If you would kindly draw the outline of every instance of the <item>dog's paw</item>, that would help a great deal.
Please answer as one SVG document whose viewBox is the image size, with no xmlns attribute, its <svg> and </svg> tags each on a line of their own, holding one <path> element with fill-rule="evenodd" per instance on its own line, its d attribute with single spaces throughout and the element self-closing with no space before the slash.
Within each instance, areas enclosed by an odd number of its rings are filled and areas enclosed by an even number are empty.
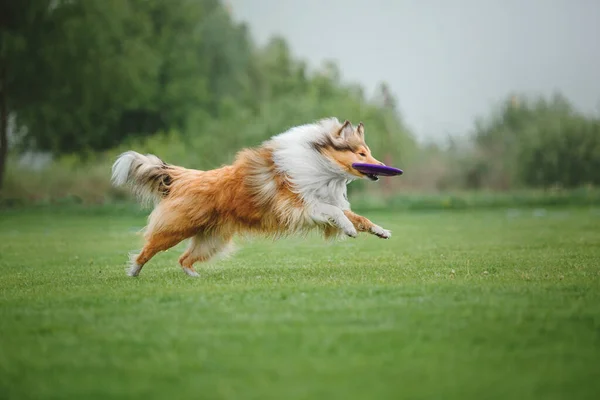
<svg viewBox="0 0 600 400">
<path fill-rule="evenodd" d="M 379 237 L 379 238 L 388 239 L 391 237 L 391 232 L 388 230 L 384 229 L 380 226 L 374 225 L 370 230 L 371 233 Z"/>
<path fill-rule="evenodd" d="M 350 224 L 347 226 L 342 227 L 343 232 L 348 236 L 354 238 L 356 238 L 358 234 L 357 230 L 355 229 L 353 225 Z"/>
<path fill-rule="evenodd" d="M 142 267 L 134 263 L 130 265 L 130 267 L 126 270 L 128 276 L 133 277 L 137 277 L 139 274 L 142 268 Z"/>
<path fill-rule="evenodd" d="M 358 235 L 357 229 L 353 228 L 351 229 L 344 230 L 344 233 L 348 236 L 354 238 L 356 238 Z"/>
<path fill-rule="evenodd" d="M 200 275 L 192 268 L 182 267 L 182 269 L 188 276 L 193 277 L 199 277 Z"/>
</svg>

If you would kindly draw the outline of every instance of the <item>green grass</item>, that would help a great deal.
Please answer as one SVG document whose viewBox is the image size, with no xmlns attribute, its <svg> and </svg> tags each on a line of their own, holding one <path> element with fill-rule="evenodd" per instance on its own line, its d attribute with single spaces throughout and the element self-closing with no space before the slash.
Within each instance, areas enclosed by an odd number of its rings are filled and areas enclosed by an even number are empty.
<svg viewBox="0 0 600 400">
<path fill-rule="evenodd" d="M 545 212 L 538 210 L 366 213 L 369 218 L 394 231 L 393 239 L 386 241 L 368 236 L 328 245 L 317 238 L 243 242 L 235 257 L 198 268 L 202 278 L 188 279 L 175 264 L 182 245 L 153 259 L 136 280 L 123 274 L 128 251 L 141 246 L 136 231 L 144 225 L 144 217 L 120 212 L 15 211 L 0 213 L 0 399 L 94 398 L 195 399 L 484 399 L 600 399 L 600 210 L 596 208 L 554 208 Z"/>
</svg>

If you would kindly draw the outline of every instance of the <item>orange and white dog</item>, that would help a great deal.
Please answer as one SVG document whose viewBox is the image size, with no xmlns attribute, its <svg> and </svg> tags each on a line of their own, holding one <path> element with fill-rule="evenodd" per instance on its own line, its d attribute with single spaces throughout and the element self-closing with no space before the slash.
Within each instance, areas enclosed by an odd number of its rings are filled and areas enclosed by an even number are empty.
<svg viewBox="0 0 600 400">
<path fill-rule="evenodd" d="M 350 210 L 346 186 L 350 181 L 361 178 L 377 180 L 376 176 L 363 174 L 352 167 L 355 162 L 383 164 L 373 157 L 364 139 L 364 127 L 361 122 L 355 129 L 349 121 L 341 123 L 335 118 L 327 118 L 314 123 L 295 127 L 268 140 L 259 147 L 240 151 L 233 164 L 209 171 L 193 170 L 167 164 L 155 156 L 128 151 L 119 156 L 112 168 L 112 181 L 115 186 L 129 184 L 140 200 L 154 203 L 155 207 L 150 215 L 145 233 L 145 244 L 140 254 L 132 256 L 128 275 L 137 276 L 145 264 L 157 253 L 169 249 L 185 239 L 191 238 L 189 246 L 179 260 L 184 272 L 191 276 L 199 276 L 193 267 L 193 263 L 206 261 L 230 248 L 235 234 L 254 233 L 277 237 L 317 229 L 327 238 L 342 236 L 356 237 L 358 232 L 367 232 L 387 240 L 392 233 Z"/>
</svg>

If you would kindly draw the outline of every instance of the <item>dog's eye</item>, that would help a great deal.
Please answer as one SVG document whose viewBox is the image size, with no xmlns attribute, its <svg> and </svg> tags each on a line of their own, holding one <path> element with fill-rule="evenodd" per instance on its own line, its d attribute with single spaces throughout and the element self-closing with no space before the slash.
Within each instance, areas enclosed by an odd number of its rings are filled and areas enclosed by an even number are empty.
<svg viewBox="0 0 600 400">
<path fill-rule="evenodd" d="M 359 156 L 366 157 L 366 154 L 363 152 L 362 152 L 358 154 L 361 155 Z"/>
</svg>

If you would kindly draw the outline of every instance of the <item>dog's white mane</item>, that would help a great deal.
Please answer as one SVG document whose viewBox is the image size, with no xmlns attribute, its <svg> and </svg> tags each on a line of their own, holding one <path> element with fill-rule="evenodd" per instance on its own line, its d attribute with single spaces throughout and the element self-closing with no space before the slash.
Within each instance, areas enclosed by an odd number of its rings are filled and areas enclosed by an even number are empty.
<svg viewBox="0 0 600 400">
<path fill-rule="evenodd" d="M 334 131 L 342 126 L 337 118 L 325 118 L 314 123 L 294 127 L 272 138 L 269 142 L 269 146 L 273 148 L 273 160 L 277 169 L 288 177 L 298 193 L 307 204 L 325 203 L 337 206 L 343 209 L 350 209 L 346 194 L 347 190 L 346 184 L 357 178 L 345 171 L 339 166 L 321 154 L 314 145 L 320 142 Z"/>
</svg>

